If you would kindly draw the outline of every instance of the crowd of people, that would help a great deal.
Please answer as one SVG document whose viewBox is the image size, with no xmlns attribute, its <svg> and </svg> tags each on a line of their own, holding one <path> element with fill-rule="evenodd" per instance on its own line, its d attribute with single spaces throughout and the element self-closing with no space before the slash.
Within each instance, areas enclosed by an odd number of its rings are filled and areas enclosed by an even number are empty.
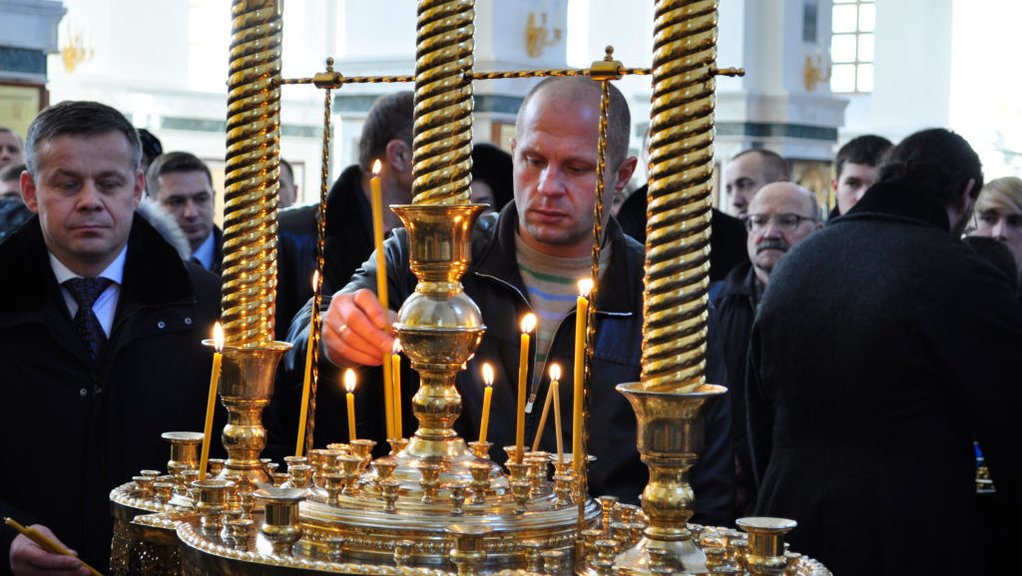
<svg viewBox="0 0 1022 576">
<path fill-rule="evenodd" d="M 969 573 L 993 557 L 995 527 L 1022 510 L 1022 466 L 1011 456 L 1021 441 L 1022 394 L 1013 356 L 1021 349 L 1022 179 L 1007 176 L 986 181 L 978 158 L 966 140 L 948 130 L 928 128 L 895 144 L 877 135 L 859 136 L 838 149 L 833 186 L 837 202 L 828 213 L 816 193 L 792 181 L 789 161 L 767 148 L 750 148 L 727 161 L 721 176 L 722 210 L 712 210 L 706 380 L 724 384 L 730 392 L 704 412 L 705 445 L 691 474 L 696 522 L 730 526 L 741 516 L 770 515 L 796 519 L 791 548 L 820 560 L 837 574 Z M 112 524 L 106 499 L 110 489 L 145 469 L 160 469 L 167 456 L 160 432 L 201 429 L 211 355 L 201 344 L 218 316 L 223 233 L 215 223 L 216 189 L 210 167 L 192 152 L 165 151 L 154 134 L 133 128 L 120 112 L 96 102 L 61 102 L 42 111 L 22 136 L 0 127 L 0 269 L 17 271 L 18 280 L 0 283 L 0 419 L 9 431 L 0 442 L 0 514 L 35 526 L 102 570 L 108 563 Z M 474 147 L 471 200 L 490 205 L 473 230 L 471 265 L 461 281 L 488 326 L 477 352 L 457 378 L 464 409 L 455 427 L 465 437 L 477 436 L 482 402 L 481 363 L 490 362 L 501 382 L 517 381 L 520 318 L 531 311 L 541 320 L 529 351 L 529 397 L 546 397 L 550 362 L 571 367 L 577 280 L 591 274 L 600 88 L 586 78 L 551 78 L 537 84 L 521 103 L 510 153 L 482 142 Z M 327 382 L 349 367 L 361 370 L 357 436 L 385 441 L 381 359 L 393 348 L 395 313 L 417 284 L 408 264 L 408 236 L 393 213 L 384 217 L 389 310 L 378 301 L 369 187 L 372 161 L 379 160 L 383 204 L 411 203 L 413 93 L 400 91 L 376 100 L 361 133 L 358 162 L 342 171 L 326 197 L 320 376 Z M 628 153 L 630 117 L 626 99 L 612 86 L 608 123 L 605 181 L 604 213 L 591 386 L 590 491 L 636 502 L 648 476 L 635 448 L 636 416 L 614 386 L 641 377 L 646 188 L 626 192 L 639 159 Z M 281 365 L 266 421 L 270 456 L 282 457 L 294 446 L 310 325 L 318 225 L 318 201 L 292 206 L 299 197 L 292 165 L 281 161 L 276 338 L 295 344 Z M 0 573 L 88 573 L 76 558 L 49 553 L 25 537 L 0 532 Z M 318 388 L 315 447 L 348 440 L 341 386 Z M 515 387 L 494 387 L 489 438 L 498 446 L 514 444 Z M 994 505 L 977 499 L 974 444 L 982 450 L 996 486 Z M 539 428 L 539 410 L 526 415 L 527 444 L 555 451 L 554 430 Z M 561 380 L 561 410 L 572 410 L 572 369 Z M 401 397 L 409 405 L 418 376 L 406 368 Z M 412 409 L 405 405 L 403 431 L 415 430 Z"/>
</svg>

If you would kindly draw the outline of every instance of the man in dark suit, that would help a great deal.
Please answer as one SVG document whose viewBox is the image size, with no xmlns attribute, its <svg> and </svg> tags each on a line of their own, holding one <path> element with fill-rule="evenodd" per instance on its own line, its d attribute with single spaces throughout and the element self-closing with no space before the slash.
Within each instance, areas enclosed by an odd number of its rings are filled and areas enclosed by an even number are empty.
<svg viewBox="0 0 1022 576">
<path fill-rule="evenodd" d="M 173 216 L 189 241 L 192 251 L 191 260 L 207 270 L 219 275 L 222 269 L 223 233 L 214 223 L 215 192 L 213 188 L 211 172 L 206 164 L 193 154 L 186 152 L 169 152 L 158 156 L 152 163 L 146 176 L 146 193 L 157 201 L 165 211 Z"/>
<path fill-rule="evenodd" d="M 138 134 L 118 111 L 95 102 L 63 102 L 42 111 L 29 128 L 26 148 L 28 169 L 20 178 L 26 204 L 36 215 L 0 244 L 0 268 L 12 276 L 0 284 L 0 420 L 5 428 L 0 438 L 0 514 L 37 527 L 75 550 L 80 558 L 104 572 L 109 560 L 113 522 L 109 510 L 109 491 L 143 469 L 163 468 L 168 451 L 159 434 L 170 430 L 201 430 L 211 355 L 201 344 L 219 310 L 218 278 L 185 261 L 136 211 L 143 190 Z M 25 537 L 0 531 L 0 572 L 88 574 L 77 558 L 52 554 Z"/>
<path fill-rule="evenodd" d="M 1017 355 L 1022 348 L 1022 312 L 1006 279 L 959 240 L 983 180 L 979 158 L 964 138 L 936 128 L 911 135 L 892 150 L 881 167 L 879 180 L 850 211 L 794 248 L 773 270 L 753 329 L 748 403 L 753 461 L 759 483 L 757 515 L 791 517 L 800 523 L 790 538 L 792 548 L 820 560 L 836 574 L 984 574 L 989 553 L 977 532 L 974 438 L 982 445 L 1003 509 L 1017 518 L 1022 506 L 1022 466 L 1017 455 L 1022 442 L 1022 389 Z"/>
</svg>

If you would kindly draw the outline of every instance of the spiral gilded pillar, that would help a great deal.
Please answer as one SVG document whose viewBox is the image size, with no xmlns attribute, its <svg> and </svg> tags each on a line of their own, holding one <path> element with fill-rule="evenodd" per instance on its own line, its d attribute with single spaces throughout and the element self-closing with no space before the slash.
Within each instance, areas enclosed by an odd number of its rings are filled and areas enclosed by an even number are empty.
<svg viewBox="0 0 1022 576">
<path fill-rule="evenodd" d="M 646 389 L 671 389 L 692 390 L 704 382 L 708 307 L 709 253 L 713 159 L 714 98 L 717 21 L 717 0 L 657 0 L 655 8 L 652 105 L 645 272 L 646 278 L 641 381 Z"/>
<path fill-rule="evenodd" d="M 238 347 L 260 346 L 273 341 L 276 285 L 277 187 L 279 169 L 280 101 L 281 7 L 279 0 L 233 0 L 231 9 L 232 25 L 228 85 L 225 194 L 224 203 L 224 250 L 222 296 L 223 320 L 227 345 Z"/>
<path fill-rule="evenodd" d="M 413 204 L 453 204 L 468 203 L 471 164 L 472 84 L 469 75 L 473 70 L 474 0 L 420 0 L 418 4 L 413 143 Z"/>
</svg>

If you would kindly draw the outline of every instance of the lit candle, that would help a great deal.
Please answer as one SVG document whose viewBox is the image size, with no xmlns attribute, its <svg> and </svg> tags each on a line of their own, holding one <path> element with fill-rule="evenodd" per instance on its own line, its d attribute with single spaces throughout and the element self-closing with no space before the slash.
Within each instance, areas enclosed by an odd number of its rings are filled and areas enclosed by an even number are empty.
<svg viewBox="0 0 1022 576">
<path fill-rule="evenodd" d="M 316 327 L 314 323 L 310 323 L 306 360 L 304 372 L 303 387 L 300 409 L 300 416 L 296 449 L 295 455 L 300 457 L 304 454 L 304 449 L 311 384 L 311 380 L 313 357 L 313 332 Z M 319 273 L 317 269 L 314 273 L 312 284 L 314 294 L 319 286 Z"/>
<path fill-rule="evenodd" d="M 354 370 L 348 368 L 344 374 L 344 384 L 346 391 L 346 399 L 349 437 L 349 442 L 357 438 L 356 433 L 354 401 L 354 393 L 356 378 Z"/>
<path fill-rule="evenodd" d="M 583 425 L 582 421 L 584 366 L 588 310 L 588 296 L 593 286 L 591 278 L 578 281 L 579 295 L 577 302 L 575 334 L 574 365 L 573 424 L 573 443 L 572 447 L 573 457 L 573 468 L 578 478 L 582 467 L 582 429 Z"/>
<path fill-rule="evenodd" d="M 520 356 L 518 380 L 516 445 L 516 453 L 515 458 L 516 462 L 521 463 L 524 455 L 525 415 L 529 354 L 530 332 L 536 327 L 536 316 L 531 313 L 527 313 L 521 322 L 521 333 Z"/>
<path fill-rule="evenodd" d="M 479 437 L 479 443 L 482 444 L 486 442 L 489 419 L 492 397 L 492 387 L 494 379 L 494 371 L 492 367 L 489 363 L 484 363 L 482 369 L 483 377 L 485 385 L 482 414 Z"/>
<path fill-rule="evenodd" d="M 379 175 L 382 168 L 382 163 L 378 159 L 373 162 L 372 171 L 373 176 L 370 181 L 371 195 L 371 206 L 374 243 L 377 267 L 376 273 L 377 287 L 377 296 L 381 305 L 386 312 L 389 308 L 388 298 L 386 258 L 383 246 L 383 239 L 384 235 L 383 220 L 382 189 Z M 394 418 L 394 402 L 392 388 L 386 385 L 392 381 L 392 368 L 386 353 L 384 353 L 382 363 L 384 387 L 385 422 L 388 439 L 394 437 L 396 425 Z"/>
<path fill-rule="evenodd" d="M 391 379 L 393 391 L 392 395 L 393 407 L 393 412 L 394 432 L 397 438 L 403 438 L 402 402 L 401 389 L 401 352 L 402 348 L 399 340 L 395 338 L 392 348 L 391 363 Z"/>
<path fill-rule="evenodd" d="M 214 348 L 213 362 L 210 379 L 205 419 L 203 440 L 201 448 L 199 471 L 199 480 L 205 480 L 208 461 L 214 411 L 222 362 L 222 351 L 225 339 L 222 327 L 219 321 L 214 324 L 213 332 Z"/>
<path fill-rule="evenodd" d="M 561 370 L 559 365 L 555 363 L 551 365 L 549 374 L 551 381 L 548 399 L 552 396 L 553 400 L 555 423 L 556 444 L 558 463 L 563 463 L 563 453 L 562 430 L 559 400 L 559 380 L 561 376 Z"/>
</svg>

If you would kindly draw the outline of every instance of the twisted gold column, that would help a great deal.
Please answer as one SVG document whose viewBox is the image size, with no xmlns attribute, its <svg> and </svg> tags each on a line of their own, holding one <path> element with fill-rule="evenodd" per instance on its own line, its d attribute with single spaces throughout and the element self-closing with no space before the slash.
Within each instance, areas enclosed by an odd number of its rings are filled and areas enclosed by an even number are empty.
<svg viewBox="0 0 1022 576">
<path fill-rule="evenodd" d="M 707 320 L 713 129 L 717 8 L 717 0 L 657 0 L 655 11 L 652 107 L 651 114 L 651 168 L 648 193 L 647 234 L 645 270 L 646 278 L 641 380 L 646 388 L 692 390 L 704 382 Z"/>
<path fill-rule="evenodd" d="M 474 0 L 420 0 L 418 7 L 413 152 L 414 173 L 413 188 L 413 204 L 468 204 L 471 161 L 472 87 L 470 76 L 473 66 Z"/>
<path fill-rule="evenodd" d="M 227 345 L 237 347 L 259 346 L 273 341 L 276 282 L 277 185 L 279 170 L 279 145 L 281 10 L 278 0 L 234 0 L 232 4 L 232 35 L 229 66 L 226 171 L 224 208 L 223 317 Z"/>
</svg>

